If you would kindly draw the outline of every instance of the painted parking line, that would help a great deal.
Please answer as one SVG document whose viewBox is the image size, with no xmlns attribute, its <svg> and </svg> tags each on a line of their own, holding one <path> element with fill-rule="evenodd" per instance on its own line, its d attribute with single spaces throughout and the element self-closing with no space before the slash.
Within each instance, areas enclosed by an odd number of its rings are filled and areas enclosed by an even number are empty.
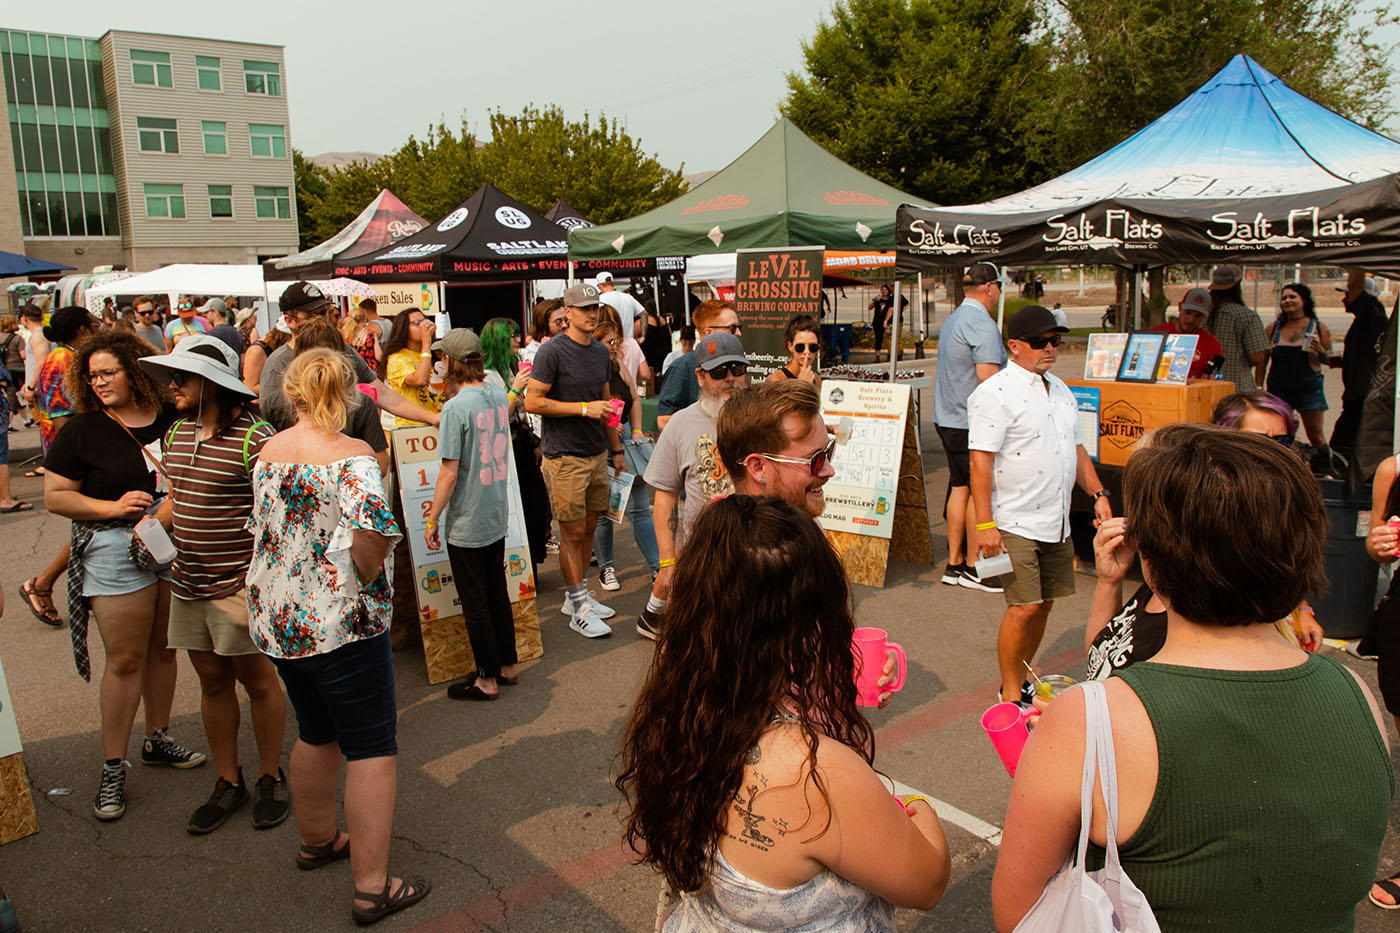
<svg viewBox="0 0 1400 933">
<path fill-rule="evenodd" d="M 546 901 L 570 893 L 624 869 L 632 863 L 631 855 L 618 843 L 613 843 L 491 895 L 487 895 L 411 928 L 426 933 L 481 930 L 508 920 Z M 875 737 L 877 750 L 886 751 L 920 737 L 941 726 L 981 711 L 996 701 L 997 685 L 993 684 L 966 693 L 878 730 Z M 929 796 L 940 818 L 994 845 L 1000 845 L 1001 829 L 953 805 Z M 1061 672 L 1083 662 L 1083 650 L 1071 650 L 1041 661 L 1039 668 Z M 898 791 L 903 785 L 895 781 L 897 792 L 915 793 L 912 789 Z"/>
</svg>

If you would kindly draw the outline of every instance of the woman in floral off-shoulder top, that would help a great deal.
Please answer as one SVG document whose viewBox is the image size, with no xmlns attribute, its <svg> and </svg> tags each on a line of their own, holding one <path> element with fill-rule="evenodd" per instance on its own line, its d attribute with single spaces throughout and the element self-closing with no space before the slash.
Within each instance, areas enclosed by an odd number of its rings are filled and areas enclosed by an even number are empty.
<svg viewBox="0 0 1400 933">
<path fill-rule="evenodd" d="M 425 878 L 397 879 L 387 873 L 396 777 L 396 707 L 389 627 L 392 611 L 392 546 L 401 536 L 384 495 L 380 470 L 368 444 L 341 434 L 355 389 L 353 374 L 341 353 L 314 349 L 297 357 L 287 369 L 283 389 L 297 411 L 297 424 L 266 442 L 253 475 L 254 509 L 247 526 L 256 543 L 247 579 L 251 637 L 275 663 L 297 715 L 299 737 L 290 759 L 292 794 L 302 846 L 296 860 L 302 869 L 315 869 L 348 856 L 355 885 L 352 914 L 358 923 L 370 923 L 423 899 L 430 887 Z M 336 785 L 342 754 L 346 760 L 346 833 L 335 822 Z"/>
</svg>

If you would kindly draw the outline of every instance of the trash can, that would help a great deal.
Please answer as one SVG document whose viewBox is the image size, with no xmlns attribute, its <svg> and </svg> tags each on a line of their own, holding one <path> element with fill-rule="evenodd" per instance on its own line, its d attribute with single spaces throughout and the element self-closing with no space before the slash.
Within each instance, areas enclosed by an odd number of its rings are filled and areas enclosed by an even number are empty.
<svg viewBox="0 0 1400 933">
<path fill-rule="evenodd" d="M 848 362 L 851 350 L 852 340 L 852 324 L 821 324 L 823 342 L 833 355 L 839 354 L 842 363 Z"/>
<path fill-rule="evenodd" d="M 1377 564 L 1366 554 L 1365 541 L 1369 530 L 1372 487 L 1369 482 L 1347 497 L 1342 480 L 1319 479 L 1328 521 L 1328 530 L 1324 548 L 1325 571 L 1329 581 L 1328 590 L 1311 600 L 1318 621 L 1328 638 L 1351 639 L 1363 636 L 1375 602 L 1377 579 Z"/>
</svg>

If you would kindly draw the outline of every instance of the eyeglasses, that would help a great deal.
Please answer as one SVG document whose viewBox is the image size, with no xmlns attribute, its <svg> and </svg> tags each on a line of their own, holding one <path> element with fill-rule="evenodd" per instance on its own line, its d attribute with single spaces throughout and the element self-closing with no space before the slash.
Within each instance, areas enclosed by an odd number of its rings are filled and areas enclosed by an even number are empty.
<svg viewBox="0 0 1400 933">
<path fill-rule="evenodd" d="M 93 385 L 110 382 L 125 371 L 122 369 L 112 369 L 114 370 L 96 371 L 90 371 L 88 381 Z"/>
<path fill-rule="evenodd" d="M 746 363 L 734 362 L 729 362 L 720 364 L 711 369 L 705 370 L 710 377 L 714 379 L 725 379 L 731 374 L 736 377 L 744 376 L 747 372 L 748 365 Z"/>
<path fill-rule="evenodd" d="M 1040 336 L 1021 338 L 1015 338 L 1026 344 L 1032 349 L 1039 350 L 1044 349 L 1046 346 L 1059 347 L 1061 343 L 1061 334 L 1055 334 L 1048 337 L 1044 336 Z"/>
<path fill-rule="evenodd" d="M 804 353 L 809 352 L 816 353 L 819 349 L 819 344 L 815 343 L 801 344 L 803 343 L 796 343 L 792 344 L 794 353 Z"/>
<path fill-rule="evenodd" d="M 815 477 L 820 475 L 830 461 L 837 442 L 834 437 L 826 447 L 816 452 L 809 458 L 794 458 L 768 454 L 764 453 L 759 455 L 765 459 L 776 462 L 788 463 L 807 466 L 811 476 Z"/>
</svg>

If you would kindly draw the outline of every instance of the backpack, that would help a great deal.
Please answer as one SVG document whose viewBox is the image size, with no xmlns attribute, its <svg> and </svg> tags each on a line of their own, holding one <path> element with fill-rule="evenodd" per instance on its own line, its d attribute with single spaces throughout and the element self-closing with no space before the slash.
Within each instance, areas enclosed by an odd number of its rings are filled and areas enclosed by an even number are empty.
<svg viewBox="0 0 1400 933">
<path fill-rule="evenodd" d="M 243 462 L 247 478 L 251 483 L 250 449 L 252 433 L 260 426 L 273 427 L 270 423 L 263 420 L 257 420 L 247 429 L 242 446 Z M 189 419 L 179 418 L 169 429 L 165 438 L 164 445 L 168 451 L 176 431 Z"/>
</svg>

